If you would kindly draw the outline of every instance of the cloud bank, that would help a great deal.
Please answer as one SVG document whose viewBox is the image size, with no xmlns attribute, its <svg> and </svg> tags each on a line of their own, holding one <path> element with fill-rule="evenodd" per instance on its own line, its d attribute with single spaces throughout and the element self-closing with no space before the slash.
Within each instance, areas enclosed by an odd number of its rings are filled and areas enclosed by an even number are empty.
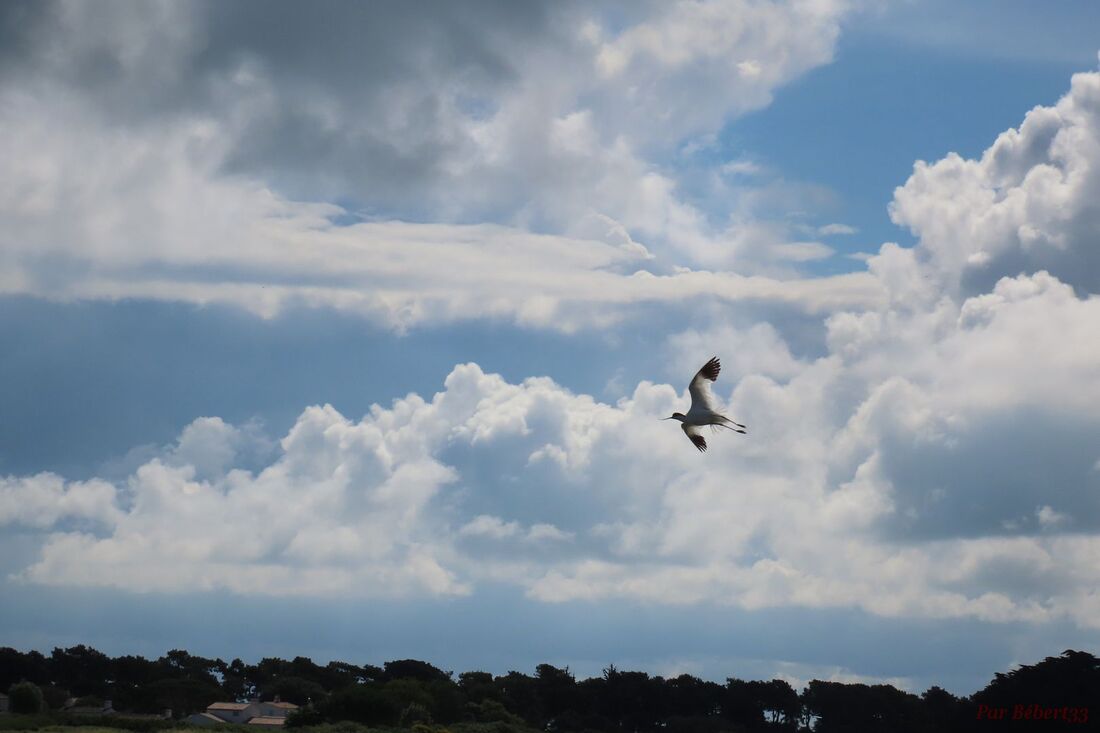
<svg viewBox="0 0 1100 733">
<path fill-rule="evenodd" d="M 690 201 L 680 189 L 675 166 L 664 163 L 686 142 L 713 134 L 730 118 L 766 104 L 773 90 L 831 57 L 845 2 L 755 3 L 733 0 L 724 3 L 628 4 L 618 7 L 571 3 L 516 8 L 494 2 L 412 11 L 398 3 L 357 7 L 322 3 L 306 11 L 289 4 L 104 4 L 93 11 L 79 3 L 13 4 L 1 28 L 15 54 L 0 81 L 0 148 L 10 171 L 0 186 L 1 292 L 60 298 L 144 298 L 238 304 L 266 317 L 296 304 L 353 311 L 396 328 L 485 317 L 544 327 L 599 326 L 629 316 L 632 306 L 699 295 L 733 302 L 747 298 L 793 303 L 807 310 L 866 303 L 880 295 L 860 273 L 811 283 L 796 280 L 796 264 L 832 254 L 823 244 L 793 241 L 783 225 L 756 221 L 752 212 L 724 213 L 741 193 L 715 178 L 723 208 L 713 212 Z"/>
<path fill-rule="evenodd" d="M 465 318 L 500 318 L 564 329 L 607 325 L 647 303 L 762 301 L 792 305 L 817 319 L 820 353 L 796 345 L 769 323 L 738 323 L 720 307 L 664 338 L 663 347 L 687 377 L 712 351 L 729 356 L 719 393 L 750 436 L 720 436 L 702 457 L 662 418 L 685 404 L 681 386 L 641 382 L 613 405 L 538 377 L 513 384 L 472 364 L 457 365 L 431 400 L 414 393 L 353 420 L 327 405 L 307 407 L 276 448 L 248 429 L 206 416 L 123 482 L 15 475 L 0 482 L 0 521 L 41 538 L 40 553 L 16 576 L 24 582 L 165 591 L 194 587 L 253 594 L 454 596 L 504 582 L 545 603 L 614 598 L 665 604 L 707 601 L 744 607 L 856 607 L 877 615 L 1041 623 L 1063 619 L 1094 629 L 1100 616 L 1100 417 L 1100 289 L 1097 248 L 1100 154 L 1100 72 L 1077 74 L 1057 105 L 1037 108 L 974 161 L 954 155 L 917 166 L 895 195 L 890 214 L 919 238 L 914 248 L 883 244 L 861 273 L 829 278 L 801 278 L 789 263 L 830 256 L 821 243 L 793 241 L 782 225 L 736 218 L 719 221 L 681 196 L 673 177 L 655 161 L 710 134 L 722 120 L 765 103 L 774 88 L 829 57 L 844 5 L 829 3 L 730 3 L 631 6 L 615 23 L 581 4 L 500 21 L 476 48 L 455 43 L 453 26 L 434 28 L 430 54 L 397 48 L 409 21 L 393 5 L 392 67 L 373 68 L 358 56 L 331 69 L 310 53 L 308 21 L 289 65 L 257 35 L 242 46 L 219 41 L 220 23 L 174 17 L 174 6 L 149 5 L 128 24 L 95 23 L 80 5 L 59 4 L 27 26 L 45 42 L 26 74 L 7 74 L 0 83 L 0 146 L 14 173 L 0 183 L 2 291 L 68 298 L 136 297 L 233 302 L 264 314 L 300 302 L 360 312 L 398 327 Z M 370 67 L 359 95 L 345 100 L 328 87 L 295 83 L 295 67 L 346 75 Z M 295 194 L 309 190 L 362 196 L 378 210 L 350 218 L 353 208 Z M 120 110 L 107 103 L 124 85 L 169 91 Z M 512 24 L 540 28 L 522 62 L 512 52 Z M 697 102 L 692 115 L 662 114 L 662 104 Z M 847 227 L 823 223 L 818 234 L 845 234 Z M 408 68 L 429 84 L 412 88 Z M 348 54 L 355 39 L 334 40 Z"/>
</svg>

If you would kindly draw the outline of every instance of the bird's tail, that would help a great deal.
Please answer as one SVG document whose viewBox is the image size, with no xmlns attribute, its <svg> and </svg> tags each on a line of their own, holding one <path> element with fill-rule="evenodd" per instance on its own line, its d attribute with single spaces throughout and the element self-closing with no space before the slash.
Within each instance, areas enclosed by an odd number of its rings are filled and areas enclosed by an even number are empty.
<svg viewBox="0 0 1100 733">
<path fill-rule="evenodd" d="M 718 421 L 716 424 L 742 434 L 747 434 L 747 427 L 744 425 L 736 422 L 722 415 L 717 415 L 715 416 Z"/>
</svg>

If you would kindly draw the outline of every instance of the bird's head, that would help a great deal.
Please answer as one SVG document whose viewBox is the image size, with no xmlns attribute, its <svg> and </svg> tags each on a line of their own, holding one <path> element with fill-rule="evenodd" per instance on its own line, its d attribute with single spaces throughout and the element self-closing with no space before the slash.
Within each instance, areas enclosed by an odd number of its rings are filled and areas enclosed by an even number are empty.
<svg viewBox="0 0 1100 733">
<path fill-rule="evenodd" d="M 684 414 L 678 412 L 674 412 L 671 416 L 667 418 L 663 418 L 663 420 L 674 419 L 678 420 L 682 422 L 685 418 Z"/>
</svg>

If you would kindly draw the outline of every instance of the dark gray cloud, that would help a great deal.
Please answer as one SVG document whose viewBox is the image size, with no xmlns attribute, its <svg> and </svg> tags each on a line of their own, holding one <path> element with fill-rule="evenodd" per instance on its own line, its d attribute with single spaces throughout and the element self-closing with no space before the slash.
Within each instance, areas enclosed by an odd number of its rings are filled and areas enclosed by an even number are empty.
<svg viewBox="0 0 1100 733">
<path fill-rule="evenodd" d="M 376 3 L 208 2 L 177 6 L 117 1 L 88 6 L 48 2 L 7 4 L 0 18 L 0 39 L 9 83 L 61 85 L 88 100 L 92 113 L 120 127 L 155 124 L 184 116 L 221 120 L 220 134 L 234 136 L 224 171 L 261 177 L 291 197 L 337 197 L 387 213 L 447 174 L 447 165 L 463 155 L 469 133 L 462 126 L 462 108 L 495 103 L 503 88 L 518 82 L 521 67 L 539 49 L 570 42 L 564 22 L 576 3 L 519 3 L 479 0 L 472 2 Z M 412 207 L 409 213 L 427 216 L 430 209 Z"/>
</svg>

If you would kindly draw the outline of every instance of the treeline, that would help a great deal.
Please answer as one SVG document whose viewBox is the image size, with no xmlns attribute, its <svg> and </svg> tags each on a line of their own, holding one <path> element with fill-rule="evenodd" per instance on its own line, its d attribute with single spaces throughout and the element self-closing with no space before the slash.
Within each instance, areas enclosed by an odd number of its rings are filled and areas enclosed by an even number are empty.
<svg viewBox="0 0 1100 733">
<path fill-rule="evenodd" d="M 736 733 L 740 731 L 792 731 L 886 733 L 1066 728 L 1079 731 L 1100 730 L 1100 660 L 1086 652 L 1072 651 L 996 676 L 986 688 L 968 697 L 957 697 L 936 686 L 917 696 L 888 685 L 851 684 L 814 680 L 800 693 L 783 680 L 747 681 L 729 677 L 724 685 L 688 675 L 666 678 L 608 667 L 600 677 L 578 680 L 567 670 L 542 663 L 532 675 L 514 671 L 500 677 L 476 670 L 456 675 L 419 660 L 394 660 L 379 666 L 332 662 L 322 666 L 303 656 L 292 659 L 266 658 L 255 664 L 207 658 L 176 649 L 155 660 L 130 655 L 112 658 L 83 645 L 44 654 L 0 647 L 0 691 L 21 687 L 18 705 L 30 682 L 39 689 L 41 704 L 56 711 L 74 697 L 86 705 L 111 700 L 115 710 L 154 714 L 170 707 L 176 717 L 203 710 L 214 701 L 278 698 L 301 705 L 288 722 L 288 727 L 350 721 L 373 727 L 414 727 L 419 730 L 487 723 L 497 733 L 510 733 L 530 728 L 553 733 Z"/>
</svg>

